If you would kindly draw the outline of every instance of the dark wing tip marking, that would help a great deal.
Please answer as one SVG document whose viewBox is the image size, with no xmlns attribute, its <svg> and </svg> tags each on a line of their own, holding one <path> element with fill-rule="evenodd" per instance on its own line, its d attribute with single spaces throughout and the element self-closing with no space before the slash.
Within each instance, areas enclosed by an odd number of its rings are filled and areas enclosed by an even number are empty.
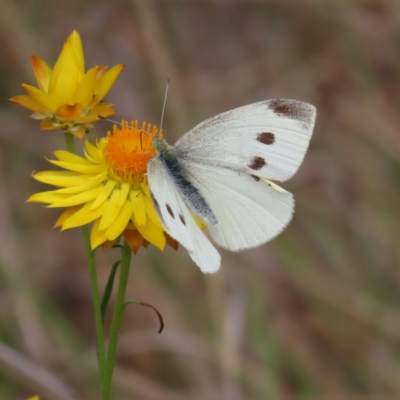
<svg viewBox="0 0 400 400">
<path fill-rule="evenodd" d="M 283 99 L 275 99 L 268 102 L 269 107 L 276 115 L 296 120 L 302 123 L 305 129 L 309 129 L 314 119 L 314 107 L 309 104 L 300 101 Z"/>
<path fill-rule="evenodd" d="M 266 162 L 264 158 L 256 156 L 257 157 L 253 157 L 253 158 L 248 166 L 250 168 L 254 170 L 259 170 L 266 165 Z"/>
<path fill-rule="evenodd" d="M 179 217 L 181 221 L 185 226 L 186 224 L 186 223 L 185 219 L 183 215 L 179 214 Z"/>
<path fill-rule="evenodd" d="M 168 212 L 172 218 L 175 218 L 174 214 L 170 205 L 168 204 L 166 204 L 166 207 Z"/>
<path fill-rule="evenodd" d="M 258 134 L 256 140 L 264 144 L 269 145 L 273 144 L 275 141 L 275 135 L 271 132 L 263 132 Z"/>
</svg>

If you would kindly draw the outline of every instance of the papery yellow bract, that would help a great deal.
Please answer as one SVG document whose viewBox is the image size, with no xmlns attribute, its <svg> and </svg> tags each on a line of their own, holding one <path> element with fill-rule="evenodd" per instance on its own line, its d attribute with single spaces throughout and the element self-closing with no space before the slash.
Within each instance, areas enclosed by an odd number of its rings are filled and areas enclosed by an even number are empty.
<svg viewBox="0 0 400 400">
<path fill-rule="evenodd" d="M 74 30 L 66 41 L 59 57 L 52 70 L 43 60 L 36 56 L 30 56 L 31 64 L 38 84 L 37 88 L 27 84 L 21 84 L 28 95 L 13 96 L 10 100 L 34 112 L 32 118 L 41 120 L 41 129 L 46 130 L 64 129 L 81 139 L 88 129 L 92 127 L 91 123 L 100 119 L 99 115 L 103 117 L 107 117 L 115 113 L 111 103 L 101 102 L 115 82 L 124 67 L 121 63 L 108 70 L 103 66 L 97 66 L 90 69 L 85 73 L 84 57 L 80 35 Z"/>
<path fill-rule="evenodd" d="M 35 173 L 32 177 L 41 182 L 56 186 L 60 189 L 33 194 L 28 201 L 48 204 L 50 208 L 63 207 L 67 208 L 60 216 L 55 226 L 67 229 L 85 225 L 92 222 L 91 241 L 92 250 L 100 245 L 106 250 L 112 246 L 122 234 L 136 254 L 141 246 L 147 247 L 150 242 L 162 250 L 167 244 L 176 249 L 178 245 L 176 241 L 168 237 L 152 203 L 147 180 L 147 162 L 157 154 L 152 145 L 152 137 L 160 134 L 157 128 L 144 123 L 140 129 L 137 120 L 130 125 L 123 121 L 121 128 L 114 126 L 114 131 L 94 145 L 87 141 L 85 145 L 85 158 L 65 151 L 55 151 L 56 160 L 50 160 L 51 163 L 64 169 L 59 171 L 46 171 Z"/>
</svg>

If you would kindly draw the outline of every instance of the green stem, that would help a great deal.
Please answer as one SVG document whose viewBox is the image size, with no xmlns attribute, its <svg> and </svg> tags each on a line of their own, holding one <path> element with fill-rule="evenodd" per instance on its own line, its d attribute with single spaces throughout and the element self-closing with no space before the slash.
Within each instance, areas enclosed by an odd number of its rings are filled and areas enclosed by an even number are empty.
<svg viewBox="0 0 400 400">
<path fill-rule="evenodd" d="M 87 257 L 92 291 L 95 317 L 96 333 L 96 340 L 97 356 L 100 374 L 101 389 L 103 387 L 103 383 L 106 364 L 106 360 L 104 340 L 104 335 L 101 308 L 101 299 L 98 284 L 96 266 L 95 251 L 91 249 L 90 236 L 88 225 L 84 225 L 82 229 Z"/>
<path fill-rule="evenodd" d="M 122 251 L 122 257 L 120 267 L 120 271 L 118 291 L 111 324 L 106 366 L 104 376 L 103 385 L 102 400 L 110 400 L 111 396 L 112 380 L 115 362 L 118 340 L 120 332 L 120 329 L 125 308 L 125 296 L 128 280 L 130 266 L 131 254 L 132 254 L 130 246 L 125 241 Z"/>
<path fill-rule="evenodd" d="M 101 299 L 99 291 L 97 276 L 95 253 L 91 248 L 90 239 L 90 235 L 88 225 L 84 225 L 82 229 L 85 247 L 87 258 L 90 277 L 94 307 L 96 331 L 96 340 L 97 356 L 100 375 L 101 389 L 103 386 L 103 380 L 106 363 L 103 326 L 102 322 L 101 305 Z M 65 138 L 68 151 L 75 154 L 74 137 L 71 133 L 65 131 Z"/>
<path fill-rule="evenodd" d="M 74 136 L 70 133 L 66 131 L 64 132 L 65 136 L 66 143 L 67 147 L 67 150 L 71 153 L 75 154 Z"/>
</svg>

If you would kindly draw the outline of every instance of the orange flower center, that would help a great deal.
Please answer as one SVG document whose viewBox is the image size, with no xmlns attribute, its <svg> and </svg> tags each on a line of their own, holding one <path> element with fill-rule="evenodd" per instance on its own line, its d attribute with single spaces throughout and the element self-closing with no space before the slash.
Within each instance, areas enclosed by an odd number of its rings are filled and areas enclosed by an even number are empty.
<svg viewBox="0 0 400 400">
<path fill-rule="evenodd" d="M 147 165 L 149 160 L 157 154 L 153 146 L 153 142 L 152 138 L 158 135 L 158 128 L 149 124 L 143 123 L 141 129 L 139 129 L 137 119 L 129 125 L 126 121 L 122 121 L 122 126 L 118 127 L 114 124 L 113 133 L 109 132 L 106 142 L 103 148 L 103 153 L 110 175 L 118 181 L 125 182 L 133 184 L 142 182 L 147 170 Z"/>
</svg>

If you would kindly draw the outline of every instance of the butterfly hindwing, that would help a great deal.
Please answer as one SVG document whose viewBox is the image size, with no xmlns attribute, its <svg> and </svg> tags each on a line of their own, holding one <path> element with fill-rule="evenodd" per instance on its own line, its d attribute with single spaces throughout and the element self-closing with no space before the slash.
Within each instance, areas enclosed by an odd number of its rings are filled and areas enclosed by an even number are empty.
<svg viewBox="0 0 400 400">
<path fill-rule="evenodd" d="M 147 168 L 148 179 L 153 205 L 165 229 L 169 235 L 183 245 L 188 251 L 191 257 L 203 272 L 215 272 L 220 267 L 220 256 L 219 254 L 195 222 L 175 184 L 162 160 L 158 157 L 154 157 L 149 162 Z"/>
<path fill-rule="evenodd" d="M 290 178 L 297 170 L 303 159 L 308 147 L 315 121 L 316 111 L 315 107 L 307 103 L 294 100 L 276 99 L 252 104 L 229 111 L 204 121 L 192 129 L 177 142 L 175 146 L 177 153 L 185 165 L 195 164 L 204 166 L 228 168 L 273 180 L 284 181 Z"/>
<path fill-rule="evenodd" d="M 193 183 L 202 193 L 208 201 L 219 222 L 217 225 L 207 224 L 207 230 L 218 245 L 232 251 L 236 251 L 257 246 L 270 240 L 281 232 L 287 225 L 292 217 L 294 206 L 294 200 L 292 194 L 280 188 L 275 184 L 267 182 L 260 178 L 224 168 L 212 167 L 191 166 L 187 168 L 187 173 Z"/>
</svg>

